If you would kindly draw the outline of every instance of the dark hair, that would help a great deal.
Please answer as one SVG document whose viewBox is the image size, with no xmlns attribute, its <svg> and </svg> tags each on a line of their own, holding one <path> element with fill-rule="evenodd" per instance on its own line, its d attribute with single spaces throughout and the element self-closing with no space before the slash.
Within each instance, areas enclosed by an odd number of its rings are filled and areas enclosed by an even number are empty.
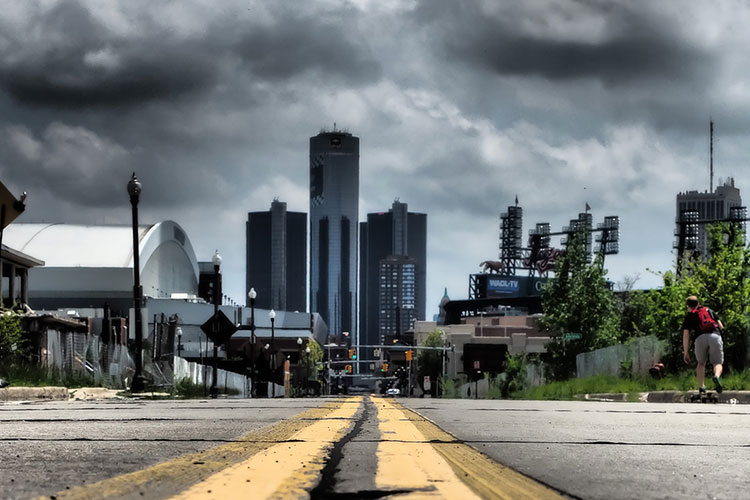
<svg viewBox="0 0 750 500">
<path fill-rule="evenodd" d="M 698 300 L 692 299 L 688 299 L 686 303 L 688 307 L 694 308 L 698 306 L 699 303 Z"/>
</svg>

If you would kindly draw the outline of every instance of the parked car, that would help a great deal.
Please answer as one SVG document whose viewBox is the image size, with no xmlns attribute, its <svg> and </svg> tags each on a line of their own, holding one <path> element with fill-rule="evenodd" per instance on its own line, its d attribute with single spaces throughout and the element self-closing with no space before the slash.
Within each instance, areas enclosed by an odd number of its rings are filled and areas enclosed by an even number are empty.
<svg viewBox="0 0 750 500">
<path fill-rule="evenodd" d="M 397 388 L 390 388 L 386 390 L 386 396 L 393 396 L 393 397 L 401 395 L 400 394 L 400 390 Z"/>
</svg>

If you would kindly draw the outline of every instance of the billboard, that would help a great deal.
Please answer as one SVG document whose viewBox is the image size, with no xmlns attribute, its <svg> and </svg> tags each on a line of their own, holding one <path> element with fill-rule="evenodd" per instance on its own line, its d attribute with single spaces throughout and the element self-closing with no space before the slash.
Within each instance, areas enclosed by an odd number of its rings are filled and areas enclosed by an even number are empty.
<svg viewBox="0 0 750 500">
<path fill-rule="evenodd" d="M 544 285 L 547 281 L 547 278 L 535 276 L 508 276 L 487 273 L 475 275 L 478 286 L 478 298 L 526 297 L 533 296 L 541 296 Z"/>
</svg>

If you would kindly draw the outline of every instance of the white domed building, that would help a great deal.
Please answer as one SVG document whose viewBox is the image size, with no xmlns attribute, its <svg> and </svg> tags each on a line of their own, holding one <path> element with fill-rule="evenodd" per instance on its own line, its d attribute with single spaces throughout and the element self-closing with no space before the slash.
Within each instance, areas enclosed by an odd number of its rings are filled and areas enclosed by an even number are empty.
<svg viewBox="0 0 750 500">
<path fill-rule="evenodd" d="M 29 269 L 29 304 L 33 309 L 86 308 L 101 308 L 106 301 L 114 311 L 127 311 L 133 304 L 133 239 L 132 226 L 124 225 L 27 224 L 14 223 L 5 229 L 4 242 L 20 251 L 44 260 L 45 266 Z M 140 279 L 144 296 L 167 298 L 177 295 L 181 297 L 196 297 L 198 292 L 199 267 L 193 248 L 185 232 L 175 221 L 165 221 L 139 227 L 139 255 Z"/>
</svg>

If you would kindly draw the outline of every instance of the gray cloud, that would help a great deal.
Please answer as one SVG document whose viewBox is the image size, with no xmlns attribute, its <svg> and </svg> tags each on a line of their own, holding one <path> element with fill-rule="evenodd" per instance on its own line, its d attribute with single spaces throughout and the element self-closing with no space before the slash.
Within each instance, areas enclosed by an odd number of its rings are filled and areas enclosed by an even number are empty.
<svg viewBox="0 0 750 500">
<path fill-rule="evenodd" d="M 173 99 L 199 91 L 209 91 L 220 82 L 225 85 L 236 62 L 257 81 L 275 82 L 311 71 L 335 84 L 356 85 L 371 84 L 380 77 L 380 69 L 366 43 L 341 21 L 342 12 L 321 23 L 312 13 L 278 10 L 271 12 L 271 21 L 233 20 L 231 13 L 221 13 L 204 20 L 204 29 L 186 33 L 176 33 L 148 16 L 146 9 L 137 16 L 137 28 L 125 33 L 114 33 L 108 30 L 103 19 L 94 16 L 84 4 L 72 1 L 58 4 L 28 20 L 26 29 L 16 29 L 0 47 L 0 87 L 21 103 L 40 106 L 91 107 L 133 105 L 154 100 Z M 29 43 L 27 29 L 42 33 Z M 126 15 L 130 7 L 122 5 Z"/>
<path fill-rule="evenodd" d="M 447 53 L 456 58 L 477 64 L 503 75 L 529 75 L 552 79 L 571 79 L 594 78 L 613 86 L 651 78 L 673 80 L 696 77 L 707 72 L 711 65 L 711 55 L 694 44 L 675 28 L 664 12 L 643 2 L 592 2 L 570 1 L 548 5 L 549 9 L 538 9 L 531 3 L 505 5 L 493 12 L 450 2 L 453 6 L 439 12 L 432 7 L 419 11 L 431 22 Z"/>
</svg>

